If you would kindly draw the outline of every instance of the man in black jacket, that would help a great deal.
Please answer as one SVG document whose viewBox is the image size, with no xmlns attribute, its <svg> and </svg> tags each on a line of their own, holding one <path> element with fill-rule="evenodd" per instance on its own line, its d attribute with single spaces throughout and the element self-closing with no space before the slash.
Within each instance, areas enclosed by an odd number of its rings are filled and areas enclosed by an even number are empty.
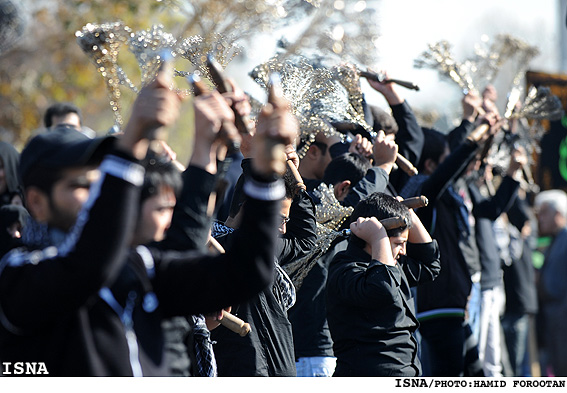
<svg viewBox="0 0 567 393">
<path fill-rule="evenodd" d="M 347 239 L 342 236 L 331 243 L 328 250 L 318 258 L 306 275 L 297 293 L 295 305 L 290 309 L 288 315 L 293 327 L 294 345 L 296 361 L 297 375 L 304 377 L 321 376 L 332 377 L 336 364 L 336 359 L 333 353 L 333 344 L 327 321 L 325 288 L 327 280 L 329 264 L 337 253 L 346 249 Z M 349 152 L 335 157 L 327 167 L 324 174 L 322 184 L 332 186 L 334 195 L 340 205 L 352 209 L 358 202 L 374 192 L 384 192 L 385 184 L 366 182 L 359 184 L 368 172 L 371 165 L 367 159 L 356 153 Z M 324 210 L 330 207 L 323 206 L 316 196 L 312 194 L 317 209 L 321 209 L 318 213 L 325 217 Z M 394 160 L 395 145 L 392 145 L 388 154 L 391 158 L 390 165 Z M 348 217 L 344 216 L 344 221 L 348 223 Z"/>
<path fill-rule="evenodd" d="M 23 154 L 21 170 L 28 182 L 29 207 L 37 225 L 32 227 L 25 248 L 12 251 L 0 262 L 0 356 L 6 375 L 15 362 L 40 362 L 43 370 L 51 375 L 114 375 L 119 376 L 168 375 L 167 365 L 164 359 L 160 324 L 163 317 L 213 311 L 250 296 L 267 284 L 271 276 L 277 207 L 283 191 L 271 156 L 260 154 L 252 176 L 244 186 L 251 200 L 249 209 L 260 216 L 245 213 L 242 232 L 259 240 L 259 247 L 237 245 L 223 256 L 211 257 L 197 251 L 185 252 L 149 247 L 138 248 L 125 258 L 135 222 L 138 197 L 144 171 L 136 161 L 145 158 L 147 142 L 145 135 L 150 130 L 173 123 L 178 113 L 179 97 L 169 88 L 170 80 L 161 72 L 154 82 L 143 90 L 137 98 L 131 119 L 121 137 L 99 167 L 100 179 L 89 188 L 93 166 L 84 166 L 99 141 L 78 139 L 78 134 L 48 134 L 30 142 Z M 233 121 L 232 112 L 224 100 L 213 93 L 196 101 L 211 100 L 198 120 L 217 132 L 223 121 Z M 294 130 L 272 129 L 270 135 L 288 143 L 295 137 Z M 38 164 L 49 169 L 43 173 L 59 173 L 55 179 L 37 179 Z M 258 148 L 262 149 L 270 126 L 260 127 Z M 262 125 L 270 121 L 267 115 L 262 117 Z M 41 184 L 49 186 L 47 190 L 40 189 Z"/>
<path fill-rule="evenodd" d="M 332 337 L 337 364 L 334 376 L 420 376 L 421 370 L 418 354 L 418 345 L 412 333 L 416 331 L 419 325 L 414 312 L 413 300 L 410 287 L 432 280 L 439 274 L 439 252 L 436 241 L 432 239 L 415 214 L 393 197 L 380 193 L 375 193 L 359 203 L 352 214 L 350 228 L 352 232 L 347 249 L 337 254 L 330 265 L 327 286 L 327 316 Z M 406 224 L 400 227 L 386 230 L 379 220 L 393 217 L 403 218 Z"/>
<path fill-rule="evenodd" d="M 295 289 L 293 283 L 282 267 L 304 256 L 315 245 L 316 235 L 315 209 L 312 199 L 305 191 L 296 189 L 293 178 L 285 175 L 286 195 L 282 203 L 278 225 L 280 236 L 276 241 L 275 266 L 274 277 L 269 286 L 247 301 L 232 304 L 232 312 L 240 318 L 250 324 L 251 330 L 247 336 L 241 337 L 222 326 L 211 332 L 212 339 L 215 343 L 214 350 L 218 365 L 219 376 L 296 376 L 292 327 L 287 315 L 288 310 L 295 302 Z M 223 230 L 228 233 L 219 233 L 216 237 L 221 245 L 233 244 L 235 237 L 242 229 L 240 222 L 242 210 L 249 202 L 249 198 L 241 193 L 240 180 L 236 186 L 227 225 Z M 250 158 L 247 152 L 242 162 L 243 174 L 241 178 L 247 177 L 251 169 L 250 164 L 255 158 Z M 298 157 L 294 150 L 290 149 L 288 155 L 290 159 Z M 217 230 L 222 226 L 216 225 Z"/>
</svg>

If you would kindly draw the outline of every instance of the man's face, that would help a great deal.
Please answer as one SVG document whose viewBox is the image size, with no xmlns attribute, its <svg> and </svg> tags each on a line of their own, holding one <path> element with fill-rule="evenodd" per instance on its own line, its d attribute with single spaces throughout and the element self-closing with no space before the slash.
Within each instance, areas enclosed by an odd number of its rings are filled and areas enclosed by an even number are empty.
<svg viewBox="0 0 567 393">
<path fill-rule="evenodd" d="M 143 203 L 135 234 L 135 244 L 142 244 L 154 241 L 161 241 L 165 237 L 165 233 L 169 227 L 171 223 L 173 212 L 176 202 L 176 197 L 172 187 L 162 186 L 158 193 L 146 199 Z"/>
<path fill-rule="evenodd" d="M 47 223 L 51 226 L 65 231 L 69 231 L 71 227 L 75 224 L 78 214 L 89 195 L 89 189 L 92 183 L 98 179 L 100 175 L 98 169 L 91 167 L 84 167 L 65 170 L 61 179 L 55 183 L 52 189 L 51 195 L 48 199 L 49 208 L 48 210 Z"/>
<path fill-rule="evenodd" d="M 388 237 L 392 248 L 392 254 L 395 260 L 399 259 L 400 255 L 406 255 L 406 246 L 408 238 L 409 230 L 407 229 L 398 236 Z"/>
<path fill-rule="evenodd" d="M 79 130 L 81 129 L 81 122 L 79 117 L 77 113 L 71 112 L 61 116 L 52 116 L 52 127 L 55 127 L 56 125 L 63 124 L 67 124 Z"/>
<path fill-rule="evenodd" d="M 289 220 L 290 207 L 291 207 L 292 200 L 286 198 L 282 200 L 282 204 L 280 212 L 279 231 L 282 235 L 286 233 L 286 225 Z"/>
<path fill-rule="evenodd" d="M 545 203 L 539 207 L 537 211 L 538 231 L 540 236 L 552 236 L 556 234 L 559 228 L 558 221 L 561 215 L 553 209 L 549 204 Z"/>
</svg>

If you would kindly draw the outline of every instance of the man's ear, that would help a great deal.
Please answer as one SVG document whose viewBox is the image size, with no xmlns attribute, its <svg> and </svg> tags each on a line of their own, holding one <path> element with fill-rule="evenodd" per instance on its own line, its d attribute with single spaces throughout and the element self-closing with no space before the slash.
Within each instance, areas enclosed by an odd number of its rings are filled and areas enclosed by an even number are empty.
<svg viewBox="0 0 567 393">
<path fill-rule="evenodd" d="M 349 180 L 345 180 L 334 185 L 334 194 L 338 201 L 342 201 L 347 195 L 350 190 L 351 183 Z"/>
<path fill-rule="evenodd" d="M 431 174 L 434 172 L 438 165 L 433 159 L 429 158 L 424 161 L 424 167 L 426 170 L 427 174 Z"/>
<path fill-rule="evenodd" d="M 311 144 L 308 149 L 305 156 L 308 157 L 310 158 L 308 159 L 318 160 L 318 159 L 321 155 L 321 151 L 319 147 L 315 145 Z"/>
<path fill-rule="evenodd" d="M 47 222 L 49 218 L 50 214 L 49 199 L 46 193 L 36 187 L 32 186 L 27 188 L 25 192 L 26 196 L 26 207 L 30 214 L 36 221 L 41 222 Z"/>
</svg>

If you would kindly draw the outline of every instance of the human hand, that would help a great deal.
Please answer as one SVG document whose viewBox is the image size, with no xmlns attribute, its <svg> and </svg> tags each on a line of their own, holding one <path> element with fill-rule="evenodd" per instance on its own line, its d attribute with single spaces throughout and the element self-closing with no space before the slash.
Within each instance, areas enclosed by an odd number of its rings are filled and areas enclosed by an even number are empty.
<svg viewBox="0 0 567 393">
<path fill-rule="evenodd" d="M 366 158 L 372 158 L 373 154 L 373 146 L 371 142 L 367 139 L 363 137 L 358 133 L 353 139 L 349 147 L 348 152 L 356 153 Z"/>
<path fill-rule="evenodd" d="M 479 114 L 479 108 L 482 108 L 483 101 L 476 93 L 469 91 L 463 98 L 461 101 L 463 112 L 462 118 L 469 121 L 473 123 Z"/>
<path fill-rule="evenodd" d="M 296 169 L 299 167 L 299 161 L 300 161 L 295 147 L 293 144 L 289 144 L 285 146 L 286 159 L 292 162 Z"/>
<path fill-rule="evenodd" d="M 398 151 L 398 147 L 394 140 L 394 136 L 390 135 L 386 136 L 384 132 L 380 130 L 373 144 L 373 149 L 374 165 L 382 168 L 388 173 L 390 173 L 396 160 Z"/>
<path fill-rule="evenodd" d="M 356 221 L 351 223 L 350 226 L 351 233 L 353 234 L 362 240 L 370 247 L 370 251 L 372 258 L 377 260 L 384 264 L 394 266 L 396 262 L 393 257 L 390 241 L 385 228 L 375 217 L 359 217 Z"/>
<path fill-rule="evenodd" d="M 283 98 L 272 104 L 266 104 L 259 115 L 258 123 L 251 148 L 251 154 L 253 158 L 252 165 L 254 172 L 262 176 L 270 177 L 274 175 L 283 175 L 287 167 L 285 145 L 291 145 L 298 135 L 299 129 L 297 120 L 290 110 L 289 104 Z"/>
<path fill-rule="evenodd" d="M 240 135 L 234 124 L 234 114 L 227 100 L 217 91 L 213 91 L 195 97 L 193 102 L 195 119 L 195 132 L 193 152 L 191 159 L 191 164 L 202 167 L 212 174 L 216 174 L 216 162 L 217 152 L 222 145 L 226 144 L 227 138 L 240 143 Z M 222 139 L 218 137 L 222 128 L 226 134 Z"/>
<path fill-rule="evenodd" d="M 204 315 L 205 319 L 205 323 L 207 327 L 208 330 L 211 331 L 217 327 L 220 326 L 222 318 L 223 318 L 223 310 L 220 310 L 215 312 L 207 314 Z M 231 307 L 229 307 L 224 309 L 224 311 L 229 312 L 231 311 Z"/>
<path fill-rule="evenodd" d="M 511 153 L 510 159 L 509 166 L 506 173 L 509 176 L 519 180 L 518 178 L 522 175 L 520 170 L 528 163 L 528 159 L 527 154 L 525 150 L 522 146 L 517 146 Z"/>
<path fill-rule="evenodd" d="M 394 83 L 388 83 L 380 82 L 369 79 L 367 79 L 370 86 L 375 90 L 381 93 L 387 101 L 389 105 L 397 105 L 403 103 L 404 99 L 399 92 Z M 385 80 L 389 79 L 389 76 L 386 70 L 382 70 L 377 73 L 383 75 Z"/>
<path fill-rule="evenodd" d="M 171 66 L 166 62 L 159 71 L 154 81 L 147 85 L 140 91 L 133 105 L 131 115 L 129 120 L 118 140 L 118 146 L 124 150 L 132 152 L 137 159 L 144 159 L 148 144 L 148 138 L 153 138 L 156 130 L 173 125 L 177 120 L 182 99 L 182 96 L 171 89 L 172 85 L 172 73 Z"/>
</svg>

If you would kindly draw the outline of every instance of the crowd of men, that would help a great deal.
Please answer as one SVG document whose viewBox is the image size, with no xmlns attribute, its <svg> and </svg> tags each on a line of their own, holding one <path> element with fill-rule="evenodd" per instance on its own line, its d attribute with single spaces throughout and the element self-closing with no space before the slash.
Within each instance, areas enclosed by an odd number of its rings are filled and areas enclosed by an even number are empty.
<svg viewBox="0 0 567 393">
<path fill-rule="evenodd" d="M 382 94 L 389 106 L 386 110 L 365 101 L 365 119 L 375 133 L 357 127 L 349 139 L 319 131 L 304 140 L 290 102 L 279 96 L 262 107 L 249 135 L 240 135 L 234 123 L 251 112 L 247 97 L 234 83 L 231 93 L 206 92 L 193 98 L 195 130 L 189 163 L 180 166 L 168 145 L 151 143 L 155 129 L 175 124 L 184 101 L 172 86 L 171 76 L 164 69 L 138 95 L 125 128 L 116 135 L 98 136 L 83 126 L 80 109 L 68 104 L 55 104 L 45 113 L 45 130 L 29 140 L 21 152 L 3 141 L 0 145 L 0 252 L 0 361 L 3 375 L 14 375 L 15 365 L 40 365 L 40 372 L 54 376 L 531 376 L 534 363 L 541 364 L 541 375 L 567 376 L 567 337 L 561 330 L 567 320 L 567 194 L 560 190 L 543 191 L 534 196 L 522 188 L 527 153 L 521 148 L 512 150 L 507 170 L 495 175 L 486 161 L 486 144 L 499 132 L 512 132 L 514 124 L 502 120 L 495 105 L 495 91 L 489 85 L 481 96 L 471 92 L 462 99 L 462 121 L 455 129 L 442 131 L 420 126 L 411 108 L 394 84 L 369 81 L 371 87 Z M 347 212 L 333 233 L 339 234 L 322 249 L 319 213 L 325 208 L 320 192 L 323 186 L 331 190 L 336 204 Z M 531 260 L 536 236 L 552 237 L 542 269 L 536 271 Z M 417 168 L 417 176 L 405 172 L 396 163 L 401 154 Z M 290 267 L 304 260 L 306 275 L 297 282 Z M 238 157 L 235 177 L 228 176 L 225 157 Z M 408 207 L 404 200 L 423 196 L 429 202 L 417 208 Z M 539 353 L 528 350 L 539 337 Z"/>
</svg>

